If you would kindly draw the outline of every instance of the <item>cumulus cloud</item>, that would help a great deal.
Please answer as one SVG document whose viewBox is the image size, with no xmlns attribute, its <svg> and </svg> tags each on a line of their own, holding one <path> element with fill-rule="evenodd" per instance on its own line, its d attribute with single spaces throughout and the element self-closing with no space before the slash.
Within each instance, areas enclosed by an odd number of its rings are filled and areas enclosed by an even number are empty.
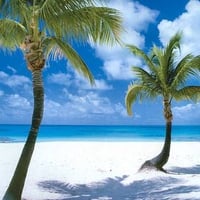
<svg viewBox="0 0 200 200">
<path fill-rule="evenodd" d="M 1 105 L 5 105 L 0 107 L 0 113 L 1 123 L 29 123 L 31 122 L 32 104 L 30 100 L 25 97 L 22 96 L 18 94 L 7 94 L 4 92 L 2 93 L 0 101 Z"/>
<path fill-rule="evenodd" d="M 196 0 L 190 0 L 187 4 L 185 8 L 185 12 L 180 15 L 179 17 L 172 21 L 166 20 L 162 20 L 158 26 L 159 31 L 159 35 L 161 42 L 165 45 L 174 34 L 178 31 L 182 31 L 183 33 L 183 38 L 182 45 L 181 50 L 182 48 L 182 54 L 184 55 L 188 53 L 191 53 L 195 55 L 200 53 L 200 47 L 198 41 L 199 41 L 200 29 L 200 20 L 198 20 L 200 17 L 200 11 L 199 13 L 200 7 L 200 1 Z"/>
<path fill-rule="evenodd" d="M 0 71 L 0 83 L 4 84 L 10 87 L 14 87 L 23 85 L 27 84 L 30 84 L 31 83 L 30 79 L 22 75 L 10 75 L 2 71 Z"/>
<path fill-rule="evenodd" d="M 183 106 L 179 106 L 173 107 L 174 119 L 176 121 L 180 123 L 190 123 L 192 124 L 199 123 L 200 111 L 200 103 L 195 104 L 191 104 L 191 103 Z"/>
<path fill-rule="evenodd" d="M 110 85 L 108 85 L 108 84 L 105 80 L 101 79 L 95 79 L 95 85 L 91 86 L 89 83 L 84 81 L 82 86 L 80 88 L 88 90 L 109 90 L 114 88 Z"/>
<path fill-rule="evenodd" d="M 67 74 L 63 73 L 55 73 L 50 75 L 47 79 L 50 83 L 52 83 L 64 86 L 69 87 L 71 86 L 76 87 L 80 90 L 108 90 L 112 89 L 112 86 L 107 84 L 107 83 L 105 80 L 101 79 L 95 79 L 95 83 L 92 87 L 90 84 L 88 80 L 87 80 L 83 77 L 77 73 L 75 72 L 71 72 Z"/>
<path fill-rule="evenodd" d="M 18 94 L 12 94 L 10 95 L 6 98 L 7 104 L 10 108 L 11 107 L 17 109 L 24 109 L 22 110 L 30 109 L 31 107 L 31 105 L 27 98 L 23 97 Z"/>
<path fill-rule="evenodd" d="M 137 66 L 136 62 L 137 63 L 140 65 L 142 64 L 138 58 L 131 58 L 132 56 L 129 59 L 129 61 L 127 60 L 118 59 L 118 58 L 105 61 L 104 64 L 104 69 L 107 75 L 108 79 L 123 80 L 128 80 L 133 78 L 133 72 L 131 71 L 131 67 L 133 64 L 133 62 L 135 66 Z"/>
<path fill-rule="evenodd" d="M 123 19 L 125 31 L 122 35 L 122 39 L 125 44 L 133 44 L 141 48 L 144 46 L 145 42 L 144 36 L 141 33 L 141 31 L 145 31 L 150 23 L 153 23 L 158 13 L 158 12 L 150 9 L 136 2 L 128 0 L 120 1 L 122 0 L 111 0 L 108 6 L 118 9 L 121 12 Z M 141 64 L 140 60 L 132 55 L 127 49 L 120 47 L 122 46 L 117 45 L 113 47 L 101 46 L 93 46 L 96 51 L 96 55 L 104 61 L 103 68 L 109 79 L 113 79 L 122 80 L 127 80 L 133 78 L 133 74 L 132 74 L 130 69 L 132 65 L 136 65 Z"/>
<path fill-rule="evenodd" d="M 45 102 L 45 110 L 44 121 L 49 121 L 53 122 L 56 118 L 56 122 L 63 123 L 71 123 L 69 122 L 77 123 L 81 122 L 94 123 L 95 118 L 95 122 L 99 122 L 100 119 L 104 124 L 106 123 L 106 119 L 111 119 L 115 117 L 117 114 L 118 118 L 119 116 L 124 117 L 125 115 L 125 109 L 123 105 L 121 103 L 113 104 L 111 102 L 107 97 L 103 97 L 94 92 L 91 91 L 91 92 L 80 95 L 70 94 L 72 93 L 67 92 L 65 93 L 66 101 L 61 103 L 54 101 L 56 100 L 46 99 Z"/>
<path fill-rule="evenodd" d="M 71 85 L 72 79 L 72 78 L 70 74 L 60 73 L 55 73 L 53 74 L 52 74 L 47 78 L 49 82 L 61 85 L 67 86 Z"/>
<path fill-rule="evenodd" d="M 75 74 L 74 85 L 81 90 L 108 90 L 113 89 L 112 85 L 110 85 L 105 81 L 107 80 L 99 79 L 94 79 L 95 83 L 94 85 L 91 85 L 88 80 L 87 80 L 78 74 L 77 73 Z"/>
</svg>

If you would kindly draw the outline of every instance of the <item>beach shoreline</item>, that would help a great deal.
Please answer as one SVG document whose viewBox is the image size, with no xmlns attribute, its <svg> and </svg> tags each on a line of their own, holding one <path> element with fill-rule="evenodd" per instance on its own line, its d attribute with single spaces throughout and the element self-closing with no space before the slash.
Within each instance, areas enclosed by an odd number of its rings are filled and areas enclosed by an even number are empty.
<svg viewBox="0 0 200 200">
<path fill-rule="evenodd" d="M 78 199 L 82 200 L 89 199 L 143 199 L 156 199 L 156 195 L 162 194 L 163 199 L 200 199 L 200 160 L 199 156 L 200 148 L 200 142 L 172 142 L 170 159 L 164 168 L 171 174 L 165 174 L 158 172 L 152 172 L 138 173 L 138 169 L 144 161 L 153 157 L 159 153 L 164 143 L 159 141 L 143 142 L 139 141 L 135 142 L 111 141 L 92 142 L 80 141 L 50 141 L 46 142 L 37 142 L 30 166 L 25 185 L 23 194 L 23 198 L 30 200 L 59 199 Z M 1 177 L 0 200 L 4 193 L 12 175 L 24 144 L 19 142 L 15 143 L 0 143 L 0 169 Z M 155 184 L 153 188 L 151 184 Z"/>
</svg>

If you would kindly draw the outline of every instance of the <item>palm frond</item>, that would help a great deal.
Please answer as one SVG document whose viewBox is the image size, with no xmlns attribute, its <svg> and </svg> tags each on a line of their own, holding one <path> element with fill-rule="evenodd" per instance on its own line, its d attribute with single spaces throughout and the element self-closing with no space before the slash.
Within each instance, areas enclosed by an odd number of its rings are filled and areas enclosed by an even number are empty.
<svg viewBox="0 0 200 200">
<path fill-rule="evenodd" d="M 94 79 L 89 69 L 86 64 L 81 58 L 75 50 L 68 44 L 62 41 L 61 39 L 57 38 L 53 37 L 55 38 L 46 38 L 43 42 L 43 44 L 45 48 L 45 52 L 48 57 L 52 51 L 54 54 L 54 56 L 60 56 L 61 54 L 61 52 L 63 56 L 67 58 L 74 68 L 86 78 L 90 81 L 91 84 L 94 84 Z"/>
<path fill-rule="evenodd" d="M 65 9 L 61 8 L 55 3 L 55 6 L 52 2 L 52 5 L 45 6 L 41 11 L 41 16 L 42 20 L 46 22 L 46 26 L 49 32 L 55 32 L 57 36 L 64 36 L 70 38 L 80 39 L 80 41 L 86 41 L 86 42 L 90 39 L 95 42 L 99 43 L 103 43 L 112 44 L 117 41 L 120 41 L 120 34 L 122 31 L 122 20 L 119 12 L 115 9 L 104 7 L 91 7 L 93 6 L 81 7 L 79 6 L 72 9 L 66 8 Z"/>
<path fill-rule="evenodd" d="M 16 20 L 21 18 L 25 13 L 28 13 L 27 1 L 19 0 L 12 1 L 4 0 L 2 4 L 2 10 L 1 8 L 2 15 L 7 17 L 11 17 Z M 29 13 L 30 15 L 30 12 Z"/>
<path fill-rule="evenodd" d="M 163 86 L 168 87 L 170 84 L 171 79 L 170 79 L 172 72 L 173 74 L 175 64 L 176 52 L 177 49 L 180 49 L 180 47 L 181 33 L 179 32 L 172 37 L 166 47 L 167 48 L 160 48 L 154 45 L 151 51 L 152 62 L 159 68 L 159 74 L 158 74 L 163 85 Z"/>
<path fill-rule="evenodd" d="M 138 56 L 143 59 L 147 66 L 153 73 L 157 74 L 157 70 L 150 58 L 144 53 L 146 52 L 144 52 L 140 49 L 137 47 L 133 45 L 126 45 L 126 46 L 130 51 L 131 52 L 135 55 Z"/>
<path fill-rule="evenodd" d="M 170 40 L 166 47 L 165 48 L 164 54 L 166 55 L 166 59 L 170 59 L 171 55 L 174 51 L 174 50 L 179 49 L 180 51 L 180 42 L 182 38 L 182 34 L 181 32 L 177 32 Z"/>
<path fill-rule="evenodd" d="M 180 85 L 185 83 L 188 76 L 188 72 L 187 67 L 186 68 L 188 62 L 190 62 L 190 61 L 193 57 L 193 55 L 189 54 L 187 55 L 181 59 L 174 70 L 173 75 L 172 73 L 171 87 L 176 87 Z"/>
<path fill-rule="evenodd" d="M 159 66 L 159 67 L 163 65 L 163 55 L 164 53 L 162 48 L 158 47 L 155 45 L 154 45 L 151 50 L 150 55 L 151 53 L 151 59 L 153 63 L 157 66 Z"/>
<path fill-rule="evenodd" d="M 116 42 L 120 42 L 120 35 L 122 32 L 122 20 L 120 12 L 117 10 L 112 8 L 102 7 L 86 7 L 88 8 L 84 8 L 85 12 L 81 11 L 81 13 L 85 16 L 89 17 L 90 20 L 86 19 L 84 23 L 87 28 L 86 32 L 87 31 L 89 32 L 89 36 L 92 41 L 96 43 L 100 43 L 112 44 Z"/>
<path fill-rule="evenodd" d="M 200 86 L 185 86 L 187 87 L 181 88 L 181 89 L 176 91 L 173 96 L 176 100 L 182 100 L 186 99 L 188 100 L 197 101 L 199 99 L 200 95 Z"/>
<path fill-rule="evenodd" d="M 165 98 L 170 99 L 183 100 L 185 99 L 197 101 L 200 100 L 200 86 L 186 86 L 186 79 L 191 75 L 199 75 L 200 69 L 200 56 L 193 57 L 191 54 L 186 55 L 181 61 L 177 64 L 175 60 L 176 50 L 180 48 L 180 44 L 181 34 L 177 33 L 170 41 L 167 46 L 166 49 L 162 49 L 154 45 L 151 51 L 151 55 L 147 56 L 144 52 L 135 46 L 131 45 L 126 45 L 127 48 L 134 54 L 142 58 L 149 68 L 151 72 L 146 71 L 140 67 L 133 67 L 132 69 L 135 73 L 138 82 L 134 84 L 132 82 L 129 86 L 126 94 L 125 101 L 128 115 L 132 114 L 131 106 L 137 99 L 141 100 L 149 98 L 153 99 L 160 95 Z"/>
<path fill-rule="evenodd" d="M 152 99 L 151 100 L 156 98 L 161 94 L 157 90 L 149 88 L 149 87 L 144 85 L 141 83 L 131 83 L 128 87 L 128 89 L 126 93 L 125 100 L 126 107 L 127 109 L 127 113 L 130 115 L 132 115 L 132 112 L 131 107 L 134 102 L 138 100 L 141 101 L 148 99 Z"/>
<path fill-rule="evenodd" d="M 133 72 L 137 75 L 136 76 L 141 83 L 146 87 L 148 87 L 153 90 L 157 90 L 157 92 L 161 91 L 162 89 L 160 81 L 157 79 L 155 74 L 151 74 L 146 71 L 143 69 L 139 67 L 135 67 L 137 66 L 133 67 L 132 68 Z"/>
<path fill-rule="evenodd" d="M 26 33 L 26 31 L 25 27 L 21 24 L 13 20 L 7 19 L 1 19 L 0 22 L 0 45 L 1 45 L 6 48 L 9 48 L 14 49 L 19 46 L 23 41 L 25 37 Z"/>
<path fill-rule="evenodd" d="M 156 46 L 153 46 L 152 50 L 151 51 L 152 62 L 157 66 L 157 77 L 162 85 L 163 88 L 167 88 L 168 83 L 168 79 L 169 75 L 170 75 L 169 70 L 171 63 L 168 62 L 168 58 L 166 59 L 164 52 L 164 50 L 163 49 Z"/>
<path fill-rule="evenodd" d="M 189 68 L 193 71 L 192 74 L 194 75 L 198 74 L 198 73 L 200 70 L 200 55 L 194 57 L 186 64 L 187 66 L 187 68 Z"/>
<path fill-rule="evenodd" d="M 184 82 L 185 84 L 187 79 L 190 75 L 194 76 L 198 76 L 199 75 L 200 67 L 200 56 L 194 56 L 190 54 L 188 54 L 182 59 L 181 60 L 178 64 L 175 70 L 174 69 L 172 84 L 171 82 L 171 87 L 175 88 L 184 84 Z"/>
<path fill-rule="evenodd" d="M 142 97 L 143 87 L 142 85 L 130 84 L 128 87 L 128 89 L 126 93 L 125 100 L 126 107 L 127 109 L 127 113 L 130 115 L 132 115 L 132 105 L 137 99 Z"/>
<path fill-rule="evenodd" d="M 1 10 L 2 12 L 2 17 L 5 17 L 14 20 L 19 23 L 21 23 L 26 29 L 29 34 L 31 30 L 30 25 L 31 27 L 32 17 L 37 13 L 38 16 L 38 8 L 39 7 L 30 5 L 33 4 L 33 1 L 22 0 L 18 0 L 12 1 L 5 0 Z M 36 2 L 35 0 L 34 2 Z"/>
<path fill-rule="evenodd" d="M 78 8 L 85 7 L 89 5 L 93 6 L 98 2 L 103 2 L 99 0 L 80 0 L 82 1 L 78 0 L 61 0 L 57 1 L 53 0 L 38 0 L 38 6 L 39 4 L 41 9 L 45 9 L 52 6 L 52 5 L 55 6 L 55 2 L 59 8 L 60 6 L 60 9 L 66 8 L 70 10 L 72 10 L 76 8 Z"/>
<path fill-rule="evenodd" d="M 182 36 L 181 32 L 177 32 L 170 40 L 169 42 L 163 51 L 163 61 L 161 66 L 162 68 L 164 77 L 167 84 L 168 86 L 169 84 L 169 78 L 174 70 L 175 61 L 178 48 L 180 51 L 180 43 Z"/>
</svg>

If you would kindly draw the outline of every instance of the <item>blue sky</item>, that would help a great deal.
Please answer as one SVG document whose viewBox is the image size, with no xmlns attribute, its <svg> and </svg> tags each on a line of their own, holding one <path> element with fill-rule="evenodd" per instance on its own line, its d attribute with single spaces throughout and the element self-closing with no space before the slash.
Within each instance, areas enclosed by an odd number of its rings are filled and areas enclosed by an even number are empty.
<svg viewBox="0 0 200 200">
<path fill-rule="evenodd" d="M 130 70 L 132 65 L 136 65 L 144 67 L 142 62 L 127 51 L 127 50 L 117 46 L 110 48 L 106 46 L 86 45 L 75 44 L 74 48 L 76 49 L 89 66 L 94 75 L 96 83 L 96 87 L 91 87 L 86 80 L 77 74 L 66 60 L 52 61 L 48 61 L 43 72 L 45 92 L 45 104 L 43 124 L 68 124 L 72 125 L 77 124 L 96 124 L 117 125 L 164 124 L 162 105 L 162 100 L 138 102 L 133 105 L 133 109 L 134 115 L 131 117 L 127 115 L 124 103 L 125 93 L 130 82 L 134 79 L 134 75 Z M 126 32 L 122 34 L 122 38 L 125 43 L 136 45 L 147 52 L 152 44 L 161 45 L 165 45 L 173 34 L 179 30 L 183 30 L 183 36 L 181 57 L 187 53 L 200 54 L 199 36 L 200 34 L 200 1 L 196 0 L 184 0 L 178 1 L 170 0 L 166 1 L 154 0 L 143 0 L 139 1 L 129 0 L 111 0 L 108 5 L 121 11 Z M 31 122 L 31 118 L 33 103 L 32 92 L 31 73 L 27 70 L 25 61 L 21 52 L 17 51 L 11 55 L 1 51 L 0 56 L 0 123 L 28 124 Z M 186 101 L 182 102 L 173 102 L 172 107 L 174 115 L 174 124 L 200 124 L 199 120 L 200 116 L 200 103 L 196 103 Z M 199 85 L 200 81 L 196 79 L 192 82 Z"/>
</svg>

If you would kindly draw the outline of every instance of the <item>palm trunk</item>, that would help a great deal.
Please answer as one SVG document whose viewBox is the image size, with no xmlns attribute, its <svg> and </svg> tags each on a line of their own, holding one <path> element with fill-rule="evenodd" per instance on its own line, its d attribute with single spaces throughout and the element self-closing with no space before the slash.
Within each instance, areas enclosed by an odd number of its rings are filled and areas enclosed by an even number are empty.
<svg viewBox="0 0 200 200">
<path fill-rule="evenodd" d="M 27 140 L 26 141 L 21 155 L 19 160 L 15 171 L 11 181 L 7 190 L 3 198 L 3 200 L 21 200 L 22 193 L 29 166 L 34 149 L 37 137 L 43 114 L 44 100 L 44 91 L 43 86 L 42 75 L 41 70 L 35 70 L 32 72 L 33 80 L 33 86 L 34 104 L 34 108 L 32 118 L 32 123 Z"/>
<path fill-rule="evenodd" d="M 171 139 L 171 122 L 166 122 L 166 131 L 165 142 L 162 150 L 160 154 L 150 161 L 152 161 L 152 162 L 156 167 L 157 168 L 161 170 L 162 170 L 162 168 L 168 161 L 170 153 Z"/>
<path fill-rule="evenodd" d="M 163 167 L 168 161 L 170 153 L 171 139 L 171 135 L 172 119 L 172 115 L 170 102 L 168 100 L 164 100 L 164 113 L 166 121 L 166 127 L 165 140 L 164 145 L 161 152 L 155 157 L 149 160 L 145 161 L 143 165 L 141 166 L 140 170 L 149 169 L 155 169 L 166 172 L 165 171 L 163 168 Z"/>
</svg>

